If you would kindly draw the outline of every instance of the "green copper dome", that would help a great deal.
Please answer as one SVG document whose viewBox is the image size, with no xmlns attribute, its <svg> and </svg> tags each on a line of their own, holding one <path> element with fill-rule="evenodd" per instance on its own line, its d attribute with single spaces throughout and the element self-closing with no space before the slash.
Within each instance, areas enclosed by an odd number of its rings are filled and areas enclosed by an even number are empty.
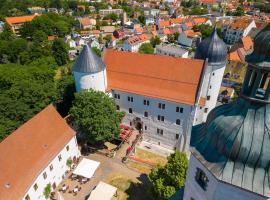
<svg viewBox="0 0 270 200">
<path fill-rule="evenodd" d="M 261 63 L 266 63 L 268 58 L 266 55 L 258 55 L 261 54 L 268 53 L 262 50 L 258 53 L 258 46 L 254 46 L 256 51 L 253 55 L 257 55 L 262 60 L 249 63 L 240 96 L 235 102 L 217 107 L 210 112 L 205 123 L 193 127 L 191 137 L 191 149 L 192 153 L 217 179 L 267 197 L 270 197 L 270 118 L 270 67 L 262 66 Z M 263 30 L 261 34 L 269 35 L 270 28 L 266 34 Z M 255 45 L 261 44 L 257 42 Z"/>
</svg>

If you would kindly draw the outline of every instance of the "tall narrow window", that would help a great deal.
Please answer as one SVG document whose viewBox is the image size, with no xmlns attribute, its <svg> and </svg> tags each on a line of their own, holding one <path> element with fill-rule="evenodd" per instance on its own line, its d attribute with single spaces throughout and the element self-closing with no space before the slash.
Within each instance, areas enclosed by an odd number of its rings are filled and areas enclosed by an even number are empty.
<svg viewBox="0 0 270 200">
<path fill-rule="evenodd" d="M 129 108 L 129 113 L 133 113 L 132 108 Z"/>
<path fill-rule="evenodd" d="M 144 117 L 148 117 L 148 112 L 144 112 Z"/>
<path fill-rule="evenodd" d="M 59 157 L 58 158 L 59 162 L 63 159 L 62 158 L 61 154 L 57 156 Z"/>
<path fill-rule="evenodd" d="M 181 122 L 180 119 L 176 119 L 176 124 L 179 125 L 180 125 Z"/>
<path fill-rule="evenodd" d="M 179 134 L 176 134 L 175 137 L 175 139 L 179 139 Z"/>
<path fill-rule="evenodd" d="M 69 151 L 69 145 L 67 145 L 66 148 L 67 151 Z"/>
<path fill-rule="evenodd" d="M 116 110 L 120 111 L 118 110 L 120 110 L 120 106 L 118 105 L 116 105 Z"/>
<path fill-rule="evenodd" d="M 43 174 L 44 181 L 47 177 L 47 175 L 45 171 Z"/>
<path fill-rule="evenodd" d="M 34 187 L 33 185 L 35 192 L 38 188 L 38 186 L 35 182 Z"/>
</svg>

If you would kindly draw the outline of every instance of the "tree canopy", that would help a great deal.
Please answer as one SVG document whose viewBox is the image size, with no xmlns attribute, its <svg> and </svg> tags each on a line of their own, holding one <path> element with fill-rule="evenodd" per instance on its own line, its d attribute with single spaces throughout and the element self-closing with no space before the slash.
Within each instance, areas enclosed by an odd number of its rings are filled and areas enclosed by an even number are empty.
<svg viewBox="0 0 270 200">
<path fill-rule="evenodd" d="M 54 40 L 52 46 L 52 52 L 55 59 L 56 63 L 60 66 L 67 64 L 69 60 L 68 52 L 68 48 L 66 43 L 65 43 L 63 39 L 59 38 L 58 38 Z"/>
<path fill-rule="evenodd" d="M 153 37 L 152 37 L 150 41 L 151 44 L 155 49 L 156 45 L 159 45 L 161 42 L 160 38 L 157 36 Z"/>
<path fill-rule="evenodd" d="M 116 105 L 113 99 L 103 92 L 91 90 L 84 90 L 75 94 L 75 99 L 72 108 L 70 109 L 70 113 L 79 127 L 81 131 L 85 134 L 87 138 L 90 143 L 109 141 L 119 136 L 120 130 L 119 125 L 124 115 L 121 113 L 116 111 Z"/>
<path fill-rule="evenodd" d="M 184 186 L 187 173 L 188 165 L 188 160 L 185 153 L 183 153 L 177 150 L 176 152 L 168 157 L 168 163 L 163 167 L 159 167 L 155 169 L 153 169 L 149 175 L 150 182 L 152 183 L 152 189 L 151 191 L 154 198 L 155 199 L 163 200 L 167 200 L 177 191 L 182 187 Z"/>
<path fill-rule="evenodd" d="M 148 54 L 154 54 L 154 50 L 153 46 L 149 43 L 145 43 L 141 45 L 139 49 L 139 53 Z"/>
</svg>

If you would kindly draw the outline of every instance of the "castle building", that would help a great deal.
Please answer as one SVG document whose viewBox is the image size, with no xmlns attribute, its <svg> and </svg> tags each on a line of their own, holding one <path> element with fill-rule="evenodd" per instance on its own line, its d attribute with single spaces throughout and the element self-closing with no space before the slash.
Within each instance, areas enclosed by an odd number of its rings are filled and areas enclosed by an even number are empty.
<svg viewBox="0 0 270 200">
<path fill-rule="evenodd" d="M 249 199 L 256 200 L 262 200 L 269 199 L 270 195 L 269 167 L 270 161 L 270 56 L 270 24 L 255 37 L 253 53 L 245 57 L 248 64 L 247 70 L 240 96 L 235 102 L 214 108 L 209 114 L 206 122 L 193 127 L 191 137 L 191 154 L 184 194 L 184 200 L 196 199 L 197 200 L 243 200 Z"/>
<path fill-rule="evenodd" d="M 194 123 L 203 121 L 203 116 L 209 112 L 204 112 L 206 106 L 210 110 L 214 107 L 217 99 L 219 89 L 214 88 L 219 87 L 221 82 L 218 78 L 222 79 L 225 66 L 226 56 L 226 50 L 214 30 L 212 36 L 206 40 L 210 42 L 205 44 L 209 50 L 209 54 L 198 53 L 198 59 L 180 58 L 176 58 L 167 56 L 142 54 L 110 50 L 105 51 L 103 60 L 99 57 L 97 57 L 87 44 L 73 66 L 73 70 L 77 91 L 84 89 L 93 89 L 105 92 L 112 96 L 116 100 L 117 110 L 126 112 L 123 122 L 130 125 L 143 132 L 143 139 L 153 144 L 159 145 L 172 150 L 175 148 L 188 151 L 189 145 L 191 128 Z M 217 74 L 213 79 L 209 74 L 213 72 Z M 210 84 L 213 84 L 212 88 L 206 87 Z M 208 94 L 212 97 L 206 100 Z"/>
</svg>

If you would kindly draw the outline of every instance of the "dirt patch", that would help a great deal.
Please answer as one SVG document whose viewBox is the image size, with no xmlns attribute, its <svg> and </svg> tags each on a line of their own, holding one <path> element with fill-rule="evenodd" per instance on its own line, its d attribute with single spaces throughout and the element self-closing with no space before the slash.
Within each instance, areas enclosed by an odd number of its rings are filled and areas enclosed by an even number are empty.
<svg viewBox="0 0 270 200">
<path fill-rule="evenodd" d="M 152 153 L 148 151 L 137 148 L 136 147 L 136 151 L 134 157 L 139 159 L 142 160 L 147 161 L 145 162 L 152 163 L 153 165 L 157 165 L 164 166 L 167 162 L 167 158 L 163 156 Z"/>
<path fill-rule="evenodd" d="M 152 167 L 148 166 L 145 165 L 140 163 L 134 162 L 130 160 L 129 160 L 127 164 L 126 165 L 129 169 L 134 170 L 140 173 L 147 174 L 149 174 L 151 171 Z"/>
</svg>

